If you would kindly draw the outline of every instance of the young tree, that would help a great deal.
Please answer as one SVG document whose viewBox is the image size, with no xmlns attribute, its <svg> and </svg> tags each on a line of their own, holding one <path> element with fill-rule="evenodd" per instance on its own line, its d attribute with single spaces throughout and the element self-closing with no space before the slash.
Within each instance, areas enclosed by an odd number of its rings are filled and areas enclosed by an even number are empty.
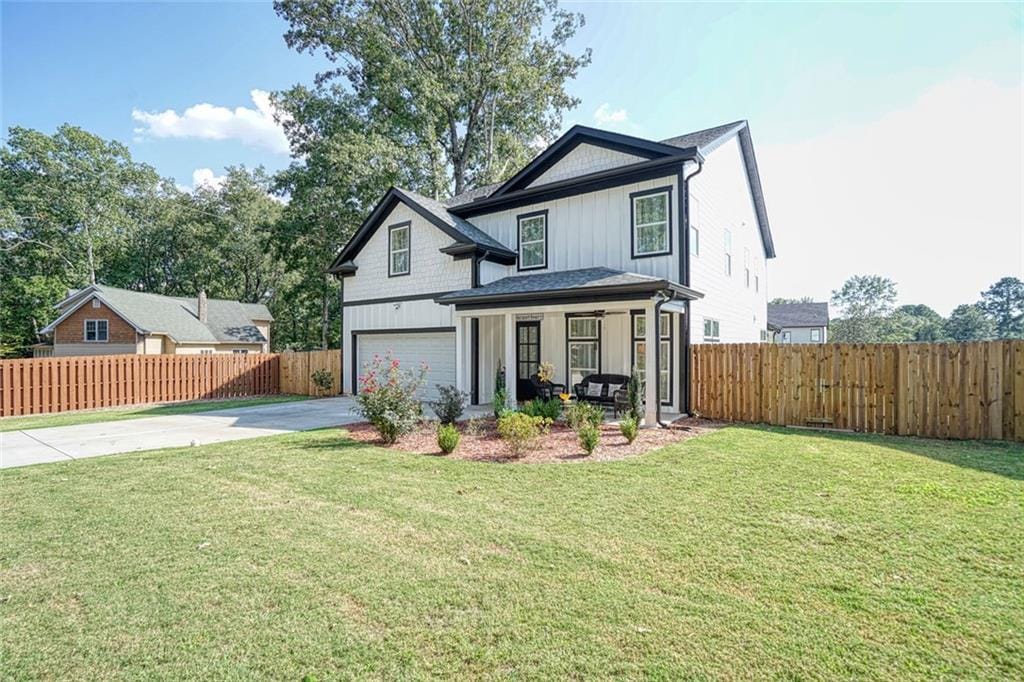
<svg viewBox="0 0 1024 682">
<path fill-rule="evenodd" d="M 471 185 L 480 185 L 502 178 L 529 158 L 534 140 L 552 138 L 561 126 L 562 114 L 579 103 L 564 87 L 590 60 L 590 51 L 574 56 L 563 49 L 584 21 L 582 15 L 559 9 L 555 0 L 511 0 L 499 3 L 474 0 L 432 2 L 425 0 L 276 0 L 275 9 L 289 24 L 285 42 L 299 52 L 321 52 L 340 67 L 318 75 L 319 101 L 306 101 L 306 111 L 284 106 L 289 115 L 307 120 L 311 109 L 321 115 L 340 100 L 364 122 L 385 122 L 387 138 L 419 153 L 421 169 L 432 176 L 428 186 L 417 188 L 437 196 L 448 191 L 459 193 Z M 289 132 L 293 145 L 303 134 L 296 126 Z M 345 90 L 324 88 L 341 80 Z"/>
<path fill-rule="evenodd" d="M 993 338 L 996 330 L 993 322 L 977 304 L 965 304 L 956 307 L 945 322 L 944 329 L 945 334 L 950 338 L 957 341 L 965 341 L 988 340 Z"/>
<path fill-rule="evenodd" d="M 832 291 L 832 303 L 840 309 L 842 315 L 830 324 L 829 337 L 836 342 L 857 343 L 870 343 L 882 341 L 884 320 L 893 310 L 897 294 L 895 283 L 886 277 L 873 276 L 854 276 L 847 280 L 841 289 Z"/>
<path fill-rule="evenodd" d="M 797 298 L 786 298 L 778 297 L 769 301 L 769 304 L 787 304 L 810 303 L 814 302 L 814 298 L 808 296 Z"/>
<path fill-rule="evenodd" d="M 901 305 L 883 321 L 882 328 L 882 342 L 938 342 L 948 338 L 944 328 L 945 320 L 935 311 L 925 304 Z"/>
<path fill-rule="evenodd" d="M 1014 277 L 1004 277 L 982 293 L 982 298 L 978 305 L 994 321 L 996 337 L 1005 339 L 1024 338 L 1024 282 Z"/>
</svg>

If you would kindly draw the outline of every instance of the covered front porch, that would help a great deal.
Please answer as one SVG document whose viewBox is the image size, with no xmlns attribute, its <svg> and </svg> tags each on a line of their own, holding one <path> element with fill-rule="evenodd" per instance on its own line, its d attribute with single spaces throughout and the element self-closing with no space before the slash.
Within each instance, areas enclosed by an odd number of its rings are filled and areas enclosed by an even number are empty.
<svg viewBox="0 0 1024 682">
<path fill-rule="evenodd" d="M 531 379 L 544 361 L 554 366 L 553 383 L 562 384 L 575 396 L 574 387 L 591 375 L 620 375 L 607 378 L 609 388 L 626 381 L 635 368 L 645 378 L 645 426 L 653 426 L 687 412 L 688 302 L 700 294 L 657 278 L 595 268 L 590 277 L 578 277 L 579 285 L 566 288 L 564 273 L 511 277 L 492 285 L 450 294 L 438 300 L 455 304 L 456 386 L 470 394 L 474 405 L 492 403 L 499 372 L 503 374 L 509 403 L 532 399 L 537 395 Z M 514 285 L 526 291 L 505 291 L 511 279 Z"/>
</svg>

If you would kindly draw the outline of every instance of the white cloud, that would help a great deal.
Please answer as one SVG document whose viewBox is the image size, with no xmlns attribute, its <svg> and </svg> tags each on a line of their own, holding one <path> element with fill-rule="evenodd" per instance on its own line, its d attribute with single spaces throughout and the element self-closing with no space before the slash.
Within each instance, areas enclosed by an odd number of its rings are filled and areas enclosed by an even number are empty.
<svg viewBox="0 0 1024 682">
<path fill-rule="evenodd" d="M 593 115 L 594 120 L 598 125 L 605 126 L 617 124 L 625 124 L 628 120 L 628 112 L 624 109 L 612 110 L 611 105 L 606 102 L 600 105 L 595 111 Z"/>
<path fill-rule="evenodd" d="M 853 274 L 881 274 L 897 282 L 901 303 L 926 303 L 945 315 L 957 304 L 977 301 L 980 292 L 1002 276 L 1024 274 L 1024 252 L 1022 106 L 1024 91 L 1020 84 L 1008 85 L 962 78 L 943 82 L 925 91 L 907 107 L 861 125 L 843 127 L 791 144 L 759 146 L 758 153 L 767 206 L 779 257 L 769 264 L 769 296 L 811 296 L 823 301 Z"/>
<path fill-rule="evenodd" d="M 144 136 L 159 138 L 191 138 L 215 140 L 237 140 L 249 146 L 264 148 L 274 153 L 289 154 L 288 141 L 281 126 L 274 119 L 276 110 L 270 100 L 270 93 L 254 88 L 250 93 L 255 108 L 239 107 L 232 109 L 207 103 L 201 103 L 189 107 L 180 114 L 171 108 L 159 113 L 132 110 L 132 119 L 144 125 L 133 130 L 137 139 Z"/>
<path fill-rule="evenodd" d="M 217 176 L 211 168 L 196 168 L 192 174 L 192 186 L 194 190 L 204 186 L 214 190 L 219 190 L 223 185 L 226 180 L 226 175 Z"/>
</svg>

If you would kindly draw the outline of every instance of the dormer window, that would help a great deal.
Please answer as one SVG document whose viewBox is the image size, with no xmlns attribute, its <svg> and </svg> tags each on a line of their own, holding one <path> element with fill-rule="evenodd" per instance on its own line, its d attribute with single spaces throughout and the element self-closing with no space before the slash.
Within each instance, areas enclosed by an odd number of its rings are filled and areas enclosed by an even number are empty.
<svg viewBox="0 0 1024 682">
<path fill-rule="evenodd" d="M 631 204 L 633 258 L 671 254 L 671 213 L 670 204 L 671 188 L 667 187 L 630 194 Z"/>
<path fill-rule="evenodd" d="M 518 227 L 518 270 L 542 269 L 547 267 L 547 210 L 520 215 L 517 217 Z"/>
<path fill-rule="evenodd" d="M 408 275 L 410 271 L 411 252 L 410 247 L 410 239 L 411 223 L 407 222 L 400 224 L 389 226 L 389 277 Z"/>
</svg>

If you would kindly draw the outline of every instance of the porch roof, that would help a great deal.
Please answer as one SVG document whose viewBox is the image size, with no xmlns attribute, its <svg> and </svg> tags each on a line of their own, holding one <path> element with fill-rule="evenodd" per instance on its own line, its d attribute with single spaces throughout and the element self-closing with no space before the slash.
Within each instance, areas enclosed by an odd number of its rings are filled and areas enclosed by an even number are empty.
<svg viewBox="0 0 1024 682">
<path fill-rule="evenodd" d="M 679 298 L 694 300 L 703 297 L 702 293 L 666 279 L 601 267 L 514 276 L 506 277 L 480 287 L 446 293 L 435 298 L 436 303 L 460 306 L 474 306 L 537 302 L 551 303 L 561 299 L 574 302 L 585 302 L 589 300 L 640 299 L 660 292 L 673 293 Z"/>
</svg>

